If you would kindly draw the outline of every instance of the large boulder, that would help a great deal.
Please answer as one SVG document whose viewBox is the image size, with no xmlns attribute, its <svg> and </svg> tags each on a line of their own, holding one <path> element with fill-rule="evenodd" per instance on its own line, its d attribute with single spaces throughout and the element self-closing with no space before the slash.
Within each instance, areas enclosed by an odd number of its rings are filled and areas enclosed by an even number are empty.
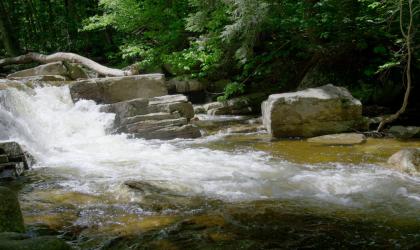
<svg viewBox="0 0 420 250">
<path fill-rule="evenodd" d="M 13 191 L 9 189 L 4 187 L 0 187 L 0 232 L 24 232 L 25 230 L 22 216 L 19 203 L 16 195 Z"/>
<path fill-rule="evenodd" d="M 362 106 L 361 102 L 353 97 L 346 88 L 338 87 L 330 84 L 317 88 L 310 88 L 302 91 L 272 95 L 262 104 L 263 122 L 270 134 L 274 137 L 312 137 L 322 135 L 339 133 L 357 130 L 361 131 L 367 129 L 368 124 L 362 116 Z"/>
<path fill-rule="evenodd" d="M 78 81 L 70 85 L 70 92 L 73 99 L 75 101 L 82 99 L 86 99 L 93 100 L 99 103 L 103 103 L 108 104 L 120 102 L 138 98 L 148 98 L 166 95 L 168 93 L 165 81 L 164 75 L 160 74 L 150 74 L 146 75 L 141 75 L 118 77 L 112 77 L 92 79 Z"/>
<path fill-rule="evenodd" d="M 9 75 L 8 74 L 8 78 L 17 78 L 28 77 L 48 75 L 57 75 L 67 77 L 70 79 L 74 80 L 82 78 L 88 78 L 87 74 L 83 70 L 81 67 L 76 64 L 67 63 L 59 62 L 52 62 L 54 63 L 49 63 L 32 68 L 16 72 Z"/>
<path fill-rule="evenodd" d="M 389 158 L 388 163 L 391 167 L 399 171 L 404 172 L 410 174 L 419 174 L 420 172 L 420 148 L 409 148 L 407 149 L 403 149 L 399 151 L 393 155 Z"/>
</svg>

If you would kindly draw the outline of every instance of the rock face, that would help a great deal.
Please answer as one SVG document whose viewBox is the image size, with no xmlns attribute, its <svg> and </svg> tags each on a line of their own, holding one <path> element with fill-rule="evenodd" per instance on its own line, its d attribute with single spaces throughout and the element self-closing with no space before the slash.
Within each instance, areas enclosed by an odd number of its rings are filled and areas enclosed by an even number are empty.
<svg viewBox="0 0 420 250">
<path fill-rule="evenodd" d="M 344 88 L 334 86 L 330 84 L 317 88 L 312 88 L 296 92 L 272 95 L 262 104 L 263 122 L 270 134 L 274 137 L 311 137 L 328 134 L 340 133 L 355 130 L 363 130 L 367 129 L 368 124 L 362 116 L 362 105 L 360 101 L 356 99 Z"/>
<path fill-rule="evenodd" d="M 22 149 L 18 143 L 14 142 L 5 142 L 0 144 L 0 179 L 14 179 L 20 176 L 24 171 L 28 169 L 32 163 L 32 158 L 26 153 Z"/>
<path fill-rule="evenodd" d="M 178 79 L 174 78 L 170 80 L 169 80 L 167 84 L 169 85 L 168 88 L 176 92 L 177 93 L 184 94 L 192 92 L 198 92 L 206 90 L 207 84 L 204 83 L 194 79 Z"/>
<path fill-rule="evenodd" d="M 24 232 L 25 230 L 22 216 L 19 203 L 16 195 L 13 191 L 9 189 L 4 187 L 0 187 L 0 232 Z"/>
<path fill-rule="evenodd" d="M 367 137 L 362 134 L 352 133 L 345 133 L 341 134 L 335 134 L 322 136 L 311 138 L 307 140 L 308 142 L 313 143 L 327 145 L 350 145 L 361 144 L 365 142 L 366 142 L 366 138 Z"/>
<path fill-rule="evenodd" d="M 12 78 L 31 77 L 36 76 L 53 75 L 57 75 L 65 77 L 74 80 L 82 78 L 88 78 L 86 73 L 84 72 L 82 68 L 75 64 L 59 62 L 54 62 L 52 63 L 45 64 L 37 67 L 16 72 L 12 74 L 8 75 L 8 78 Z"/>
<path fill-rule="evenodd" d="M 410 174 L 420 174 L 420 149 L 418 148 L 410 148 L 408 149 L 404 149 L 399 151 L 393 155 L 389 158 L 388 163 L 391 167 L 399 171 L 404 172 Z"/>
<path fill-rule="evenodd" d="M 407 127 L 401 126 L 392 126 L 389 130 L 388 132 L 393 136 L 397 138 L 405 139 L 416 138 L 420 138 L 420 127 L 408 126 Z"/>
<path fill-rule="evenodd" d="M 70 85 L 70 92 L 73 99 L 75 101 L 82 99 L 88 99 L 96 101 L 98 103 L 103 103 L 108 104 L 125 101 L 138 98 L 148 98 L 166 95 L 168 93 L 163 74 L 150 74 L 148 75 L 142 75 L 119 77 L 114 77 L 91 79 L 78 81 Z"/>
<path fill-rule="evenodd" d="M 116 114 L 115 124 L 116 132 L 121 133 L 128 133 L 137 138 L 152 139 L 159 139 L 166 140 L 178 138 L 196 138 L 201 136 L 199 129 L 193 125 L 189 124 L 189 120 L 194 116 L 193 106 L 184 95 L 170 95 L 146 99 L 142 98 L 111 104 L 105 108 L 107 112 L 111 112 Z"/>
</svg>

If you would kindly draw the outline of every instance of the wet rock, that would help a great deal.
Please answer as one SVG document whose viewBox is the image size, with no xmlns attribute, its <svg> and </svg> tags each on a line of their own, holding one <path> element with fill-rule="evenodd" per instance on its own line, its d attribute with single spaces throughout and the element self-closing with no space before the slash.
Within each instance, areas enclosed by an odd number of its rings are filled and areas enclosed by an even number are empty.
<svg viewBox="0 0 420 250">
<path fill-rule="evenodd" d="M 362 134 L 354 133 L 344 133 L 340 134 L 335 134 L 322 136 L 311 138 L 307 140 L 308 142 L 313 143 L 328 145 L 350 145 L 361 144 L 366 142 L 366 138 L 367 137 Z"/>
<path fill-rule="evenodd" d="M 131 180 L 124 182 L 125 185 L 142 193 L 146 195 L 155 194 L 159 194 L 168 192 L 168 190 L 166 189 L 160 188 L 160 187 L 149 182 L 138 180 Z"/>
<path fill-rule="evenodd" d="M 228 128 L 227 131 L 229 133 L 254 133 L 259 131 L 265 128 L 260 125 L 256 124 L 249 124 L 247 125 L 240 125 Z"/>
<path fill-rule="evenodd" d="M 203 105 L 203 106 L 208 115 L 247 115 L 257 113 L 259 112 L 261 102 L 263 101 L 266 95 L 262 93 L 255 93 L 257 94 L 248 95 L 236 98 L 231 99 L 224 102 L 214 102 Z"/>
<path fill-rule="evenodd" d="M 138 138 L 153 139 L 159 139 L 166 140 L 178 138 L 196 138 L 201 136 L 200 130 L 196 127 L 189 124 L 189 120 L 194 116 L 193 106 L 184 95 L 168 95 L 146 99 L 141 98 L 112 104 L 103 109 L 103 111 L 112 112 L 116 114 L 115 125 L 117 133 L 129 133 Z"/>
<path fill-rule="evenodd" d="M 9 79 L 18 81 L 29 82 L 51 82 L 62 81 L 66 81 L 70 80 L 65 76 L 57 75 L 40 75 L 36 76 L 18 77 L 10 77 Z"/>
<path fill-rule="evenodd" d="M 206 110 L 203 105 L 194 105 L 193 107 L 195 115 L 196 114 L 205 114 L 206 112 Z"/>
<path fill-rule="evenodd" d="M 25 234 L 13 233 L 7 232 L 9 233 L 0 233 L 0 249 L 5 250 L 71 250 L 72 248 L 62 240 L 52 236 L 47 236 L 32 238 Z"/>
<path fill-rule="evenodd" d="M 20 145 L 18 143 L 14 142 L 3 142 L 1 143 L 0 144 L 0 154 L 3 155 L 7 155 L 8 159 L 10 163 L 22 163 L 25 169 L 29 169 L 30 166 L 33 165 L 34 161 L 33 157 L 28 153 L 24 151 Z"/>
<path fill-rule="evenodd" d="M 49 63 L 32 68 L 16 72 L 7 76 L 11 79 L 22 77 L 28 77 L 49 75 L 56 75 L 60 76 L 67 77 L 74 80 L 81 78 L 87 78 L 87 74 L 83 70 L 81 67 L 76 64 L 67 63 L 59 62 L 52 62 L 54 63 Z"/>
<path fill-rule="evenodd" d="M 263 122 L 270 134 L 274 137 L 311 137 L 328 134 L 332 134 L 358 130 L 362 131 L 367 129 L 368 123 L 362 116 L 362 106 L 361 102 L 353 97 L 345 88 L 339 87 L 330 84 L 317 88 L 312 88 L 296 92 L 272 95 L 262 104 Z"/>
<path fill-rule="evenodd" d="M 81 99 L 87 99 L 97 101 L 95 102 L 109 104 L 140 98 L 149 98 L 167 95 L 168 91 L 165 82 L 164 75 L 160 74 L 149 74 L 147 75 L 142 75 L 118 77 L 112 77 L 91 79 L 78 81 L 70 85 L 70 92 L 73 100 L 77 101 Z"/>
<path fill-rule="evenodd" d="M 0 187 L 0 232 L 24 232 L 25 230 L 22 216 L 19 203 L 16 195 L 13 191 L 9 189 L 4 187 Z M 0 249 L 4 249 L 1 246 Z"/>
<path fill-rule="evenodd" d="M 420 172 L 420 148 L 407 148 L 409 149 L 404 149 L 399 151 L 393 155 L 389 158 L 388 163 L 393 169 L 410 174 L 419 174 Z"/>
<path fill-rule="evenodd" d="M 392 126 L 388 131 L 393 137 L 402 139 L 419 138 L 420 138 L 420 127 L 410 126 L 405 127 L 403 126 Z"/>
</svg>

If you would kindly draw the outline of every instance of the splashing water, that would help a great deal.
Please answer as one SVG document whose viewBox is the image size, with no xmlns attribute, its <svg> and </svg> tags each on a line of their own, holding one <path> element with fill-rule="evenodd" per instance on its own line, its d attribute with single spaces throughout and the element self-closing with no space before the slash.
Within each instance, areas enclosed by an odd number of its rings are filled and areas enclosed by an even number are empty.
<svg viewBox="0 0 420 250">
<path fill-rule="evenodd" d="M 191 147 L 197 140 L 202 143 L 204 139 L 186 141 L 178 140 L 168 142 L 137 139 L 127 139 L 126 135 L 112 135 L 107 132 L 113 124 L 114 114 L 100 112 L 100 106 L 91 101 L 83 100 L 74 104 L 71 99 L 68 87 L 45 87 L 35 89 L 33 94 L 11 89 L 0 92 L 0 140 L 14 140 L 24 145 L 37 159 L 36 169 L 47 168 L 60 178 L 60 185 L 69 190 L 91 194 L 108 193 L 118 196 L 126 189 L 123 184 L 126 180 L 139 180 L 157 182 L 165 188 L 182 195 L 201 196 L 231 201 L 266 199 L 301 199 L 307 201 L 319 201 L 342 206 L 369 209 L 384 208 L 388 210 L 415 215 L 420 213 L 420 179 L 404 175 L 370 164 L 354 165 L 337 163 L 313 165 L 295 164 L 273 157 L 266 153 L 255 150 L 230 152 L 210 149 L 205 147 Z"/>
</svg>

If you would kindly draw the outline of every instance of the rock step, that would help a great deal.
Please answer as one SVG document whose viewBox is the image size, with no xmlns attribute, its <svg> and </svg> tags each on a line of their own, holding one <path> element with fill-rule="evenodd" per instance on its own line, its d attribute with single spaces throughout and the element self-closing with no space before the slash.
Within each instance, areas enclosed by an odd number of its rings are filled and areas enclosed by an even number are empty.
<svg viewBox="0 0 420 250">
<path fill-rule="evenodd" d="M 151 139 L 170 140 L 178 138 L 186 139 L 193 138 L 197 138 L 201 137 L 201 133 L 199 129 L 196 127 L 190 124 L 179 127 L 173 127 L 175 126 L 163 128 L 152 131 L 147 131 L 138 133 L 134 133 L 134 137 L 136 138 Z"/>
<path fill-rule="evenodd" d="M 132 124 L 130 124 L 120 130 L 121 132 L 132 133 L 140 133 L 149 132 L 169 127 L 180 126 L 186 125 L 188 122 L 186 118 L 177 118 L 179 119 L 158 120 L 150 120 L 139 122 Z"/>
<path fill-rule="evenodd" d="M 7 155 L 3 154 L 1 155 L 0 156 L 0 164 L 7 163 L 9 162 L 9 159 Z"/>
<path fill-rule="evenodd" d="M 153 120 L 159 121 L 160 120 L 176 119 L 180 118 L 180 114 L 176 112 L 172 113 L 158 112 L 160 113 L 152 113 L 144 115 L 139 115 L 131 117 L 126 118 L 122 124 L 121 123 L 122 127 L 124 125 L 131 124 L 144 121 Z"/>
</svg>

